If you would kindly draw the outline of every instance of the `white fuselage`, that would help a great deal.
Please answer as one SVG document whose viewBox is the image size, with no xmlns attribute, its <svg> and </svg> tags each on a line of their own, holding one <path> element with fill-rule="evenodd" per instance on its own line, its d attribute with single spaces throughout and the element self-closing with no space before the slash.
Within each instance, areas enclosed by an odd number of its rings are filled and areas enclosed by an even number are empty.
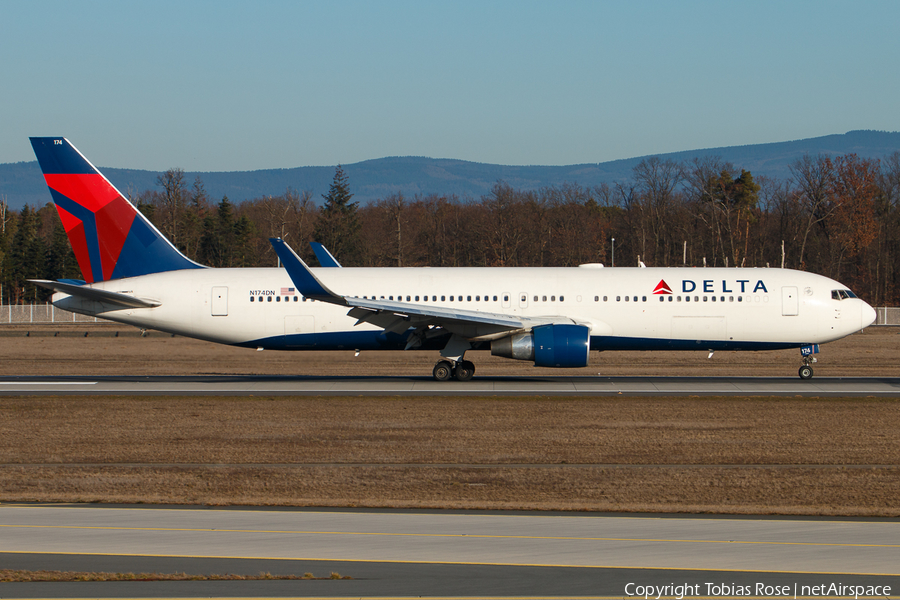
<svg viewBox="0 0 900 600">
<path fill-rule="evenodd" d="M 828 342 L 862 329 L 874 320 L 874 310 L 860 299 L 832 294 L 847 287 L 817 274 L 782 269 L 696 268 L 603 268 L 587 266 L 568 268 L 316 268 L 314 274 L 335 293 L 343 296 L 394 299 L 404 302 L 527 317 L 564 316 L 589 327 L 592 350 L 633 349 L 773 349 Z M 225 344 L 274 349 L 353 349 L 402 348 L 407 335 L 387 334 L 369 323 L 357 324 L 344 307 L 306 299 L 293 291 L 294 284 L 285 270 L 272 268 L 209 269 L 166 272 L 98 283 L 92 287 L 160 301 L 160 307 L 124 309 L 58 293 L 53 302 L 61 308 L 132 325 Z"/>
</svg>

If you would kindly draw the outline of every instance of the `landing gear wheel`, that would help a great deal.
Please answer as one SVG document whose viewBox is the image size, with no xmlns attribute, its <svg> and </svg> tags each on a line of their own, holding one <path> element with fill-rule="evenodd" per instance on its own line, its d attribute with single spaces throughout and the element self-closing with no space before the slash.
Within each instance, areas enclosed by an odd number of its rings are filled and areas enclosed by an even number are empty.
<svg viewBox="0 0 900 600">
<path fill-rule="evenodd" d="M 799 375 L 801 379 L 806 380 L 813 378 L 813 370 L 811 366 L 807 365 L 804 365 L 799 368 Z"/>
<path fill-rule="evenodd" d="M 450 362 L 441 359 L 434 367 L 433 372 L 434 379 L 438 381 L 447 381 L 453 374 L 453 368 Z"/>
<path fill-rule="evenodd" d="M 455 372 L 455 376 L 458 381 L 470 381 L 474 375 L 475 367 L 473 363 L 469 361 L 463 361 L 458 363 Z"/>
</svg>

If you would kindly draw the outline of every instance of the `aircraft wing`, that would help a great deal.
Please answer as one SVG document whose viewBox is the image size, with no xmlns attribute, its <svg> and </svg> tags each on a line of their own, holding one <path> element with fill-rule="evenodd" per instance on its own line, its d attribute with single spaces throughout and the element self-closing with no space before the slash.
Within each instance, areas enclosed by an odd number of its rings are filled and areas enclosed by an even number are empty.
<svg viewBox="0 0 900 600">
<path fill-rule="evenodd" d="M 420 304 L 413 304 L 393 301 L 347 297 L 348 305 L 353 307 L 348 314 L 358 319 L 357 324 L 368 322 L 395 333 L 402 333 L 411 327 L 440 326 L 452 331 L 475 327 L 481 331 L 486 329 L 495 332 L 518 330 L 528 327 L 524 321 L 507 315 L 477 311 L 472 311 Z"/>
<path fill-rule="evenodd" d="M 45 288 L 94 301 L 110 305 L 120 306 L 124 308 L 153 308 L 161 305 L 160 301 L 148 298 L 141 298 L 127 294 L 98 289 L 92 287 L 88 285 L 80 285 L 48 280 L 27 280 L 34 284 Z"/>
<path fill-rule="evenodd" d="M 340 268 L 342 266 L 327 249 L 325 246 L 320 243 L 314 242 L 309 242 L 321 266 L 324 267 Z"/>
<path fill-rule="evenodd" d="M 300 294 L 313 299 L 350 308 L 348 315 L 358 319 L 357 324 L 366 322 L 384 328 L 387 332 L 402 333 L 411 328 L 420 329 L 430 327 L 440 328 L 470 339 L 479 338 L 487 339 L 498 334 L 521 330 L 527 330 L 536 326 L 554 323 L 575 323 L 572 319 L 561 316 L 535 317 L 516 317 L 507 314 L 468 310 L 425 304 L 415 304 L 379 299 L 373 299 L 337 295 L 319 280 L 300 257 L 280 238 L 269 239 Z"/>
</svg>

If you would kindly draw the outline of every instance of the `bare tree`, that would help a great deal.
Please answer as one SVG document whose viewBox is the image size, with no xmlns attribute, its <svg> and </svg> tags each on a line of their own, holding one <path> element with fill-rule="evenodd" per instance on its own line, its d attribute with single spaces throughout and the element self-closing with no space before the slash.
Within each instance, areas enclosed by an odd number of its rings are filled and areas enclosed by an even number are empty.
<svg viewBox="0 0 900 600">
<path fill-rule="evenodd" d="M 187 194 L 184 171 L 179 168 L 173 168 L 158 176 L 157 183 L 163 190 L 158 199 L 162 206 L 162 225 L 163 231 L 175 246 L 179 248 L 179 237 L 178 224 L 184 207 L 186 203 Z"/>
<path fill-rule="evenodd" d="M 642 254 L 646 260 L 651 259 L 644 240 L 648 230 L 653 239 L 653 262 L 662 265 L 668 265 L 668 255 L 667 248 L 671 239 L 671 232 L 669 226 L 673 205 L 676 200 L 676 190 L 684 178 L 683 168 L 679 163 L 670 159 L 664 161 L 657 157 L 651 157 L 640 162 L 633 170 L 633 177 L 636 184 L 637 208 L 641 212 Z"/>
<path fill-rule="evenodd" d="M 834 175 L 832 162 L 828 156 L 820 154 L 814 158 L 806 154 L 792 163 L 790 169 L 800 193 L 800 203 L 806 213 L 806 221 L 798 261 L 798 267 L 803 269 L 805 264 L 806 250 L 810 233 L 814 227 L 827 219 L 837 209 L 829 193 Z"/>
</svg>

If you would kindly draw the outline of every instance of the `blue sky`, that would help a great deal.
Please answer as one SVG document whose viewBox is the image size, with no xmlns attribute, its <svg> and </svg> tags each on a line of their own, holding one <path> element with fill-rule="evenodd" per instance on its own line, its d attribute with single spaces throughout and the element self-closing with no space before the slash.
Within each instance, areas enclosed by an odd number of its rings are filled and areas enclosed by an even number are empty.
<svg viewBox="0 0 900 600">
<path fill-rule="evenodd" d="M 343 164 L 387 156 L 414 155 L 513 165 L 589 163 L 682 150 L 791 140 L 861 129 L 900 130 L 900 2 L 706 1 L 555 2 L 453 1 L 377 2 L 89 1 L 0 0 L 0 163 L 35 160 L 27 136 L 65 135 L 98 166 L 216 171 Z"/>
</svg>

